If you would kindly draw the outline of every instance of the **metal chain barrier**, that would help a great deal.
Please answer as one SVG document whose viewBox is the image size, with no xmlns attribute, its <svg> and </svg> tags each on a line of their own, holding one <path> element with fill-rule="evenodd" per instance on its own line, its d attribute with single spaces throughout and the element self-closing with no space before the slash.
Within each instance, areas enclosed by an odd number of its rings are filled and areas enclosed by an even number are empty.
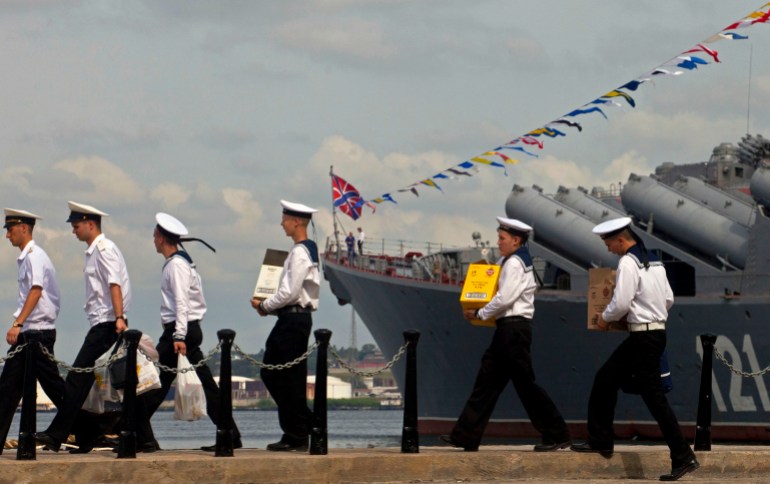
<svg viewBox="0 0 770 484">
<path fill-rule="evenodd" d="M 233 351 L 257 367 L 269 370 L 284 370 L 292 367 L 307 359 L 319 346 L 318 342 L 314 342 L 304 354 L 287 363 L 273 365 L 261 362 L 244 353 L 237 344 L 233 343 Z"/>
<path fill-rule="evenodd" d="M 746 377 L 753 377 L 762 376 L 770 372 L 770 366 L 756 372 L 747 372 L 737 369 L 731 364 L 727 360 L 719 351 L 714 344 L 714 352 L 717 359 L 721 361 L 730 371 L 741 376 Z"/>
<path fill-rule="evenodd" d="M 5 363 L 6 361 L 11 359 L 19 353 L 20 353 L 23 348 L 27 346 L 27 343 L 25 343 L 17 346 L 17 348 L 10 352 L 4 357 L 0 357 L 0 363 Z"/>
<path fill-rule="evenodd" d="M 95 371 L 96 369 L 105 368 L 111 365 L 115 361 L 124 356 L 120 351 L 116 351 L 111 357 L 102 364 L 83 368 L 74 367 L 62 361 L 55 359 L 54 355 L 49 352 L 42 344 L 38 342 L 42 354 L 59 366 L 69 371 L 77 373 L 87 373 Z"/>
<path fill-rule="evenodd" d="M 205 365 L 221 348 L 221 340 L 206 356 L 197 363 L 185 368 L 177 369 L 179 368 L 174 368 L 164 365 L 157 361 L 153 360 L 151 356 L 144 352 L 141 348 L 137 348 L 139 352 L 148 360 L 152 362 L 156 367 L 162 371 L 173 373 L 181 374 L 193 371 Z"/>
<path fill-rule="evenodd" d="M 381 368 L 376 370 L 366 371 L 357 370 L 346 363 L 334 349 L 330 348 L 330 352 L 334 358 L 340 365 L 342 367 L 351 373 L 364 377 L 371 377 L 382 373 L 390 369 L 401 357 L 405 352 L 409 344 L 408 342 L 403 344 L 399 350 L 387 364 Z"/>
</svg>

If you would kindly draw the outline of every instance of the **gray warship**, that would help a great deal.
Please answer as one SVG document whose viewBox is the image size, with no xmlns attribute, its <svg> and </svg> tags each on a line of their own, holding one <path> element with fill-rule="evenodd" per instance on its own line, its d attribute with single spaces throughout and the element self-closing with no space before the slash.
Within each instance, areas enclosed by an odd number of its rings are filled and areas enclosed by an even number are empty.
<svg viewBox="0 0 770 484">
<path fill-rule="evenodd" d="M 689 164 L 663 163 L 649 176 L 631 174 L 626 182 L 606 189 L 560 188 L 553 194 L 546 194 L 539 188 L 514 185 L 505 203 L 505 213 L 534 227 L 529 249 L 543 283 L 536 296 L 533 354 L 536 375 L 562 412 L 576 438 L 585 436 L 586 408 L 594 374 L 625 334 L 587 331 L 588 270 L 594 267 L 616 267 L 617 259 L 590 230 L 604 220 L 627 215 L 634 219 L 634 229 L 649 249 L 657 252 L 664 262 L 676 298 L 667 323 L 668 353 L 675 388 L 667 395 L 687 436 L 694 435 L 702 361 L 701 333 L 718 334 L 716 349 L 739 371 L 756 372 L 770 365 L 770 192 L 770 141 L 760 135 L 746 135 L 738 144 L 721 143 L 707 161 Z M 472 325 L 461 316 L 459 297 L 467 266 L 482 259 L 492 263 L 497 259 L 496 249 L 481 245 L 459 248 L 406 252 L 401 246 L 390 253 L 367 254 L 348 261 L 336 242 L 329 240 L 323 260 L 323 272 L 340 304 L 351 303 L 386 357 L 392 358 L 403 344 L 403 330 L 413 328 L 422 332 L 417 349 L 419 431 L 423 434 L 448 433 L 470 393 L 480 359 L 491 338 L 491 329 Z M 713 372 L 713 439 L 762 442 L 770 440 L 770 395 L 766 376 L 743 377 L 715 360 Z M 529 438 L 537 436 L 510 384 L 497 405 L 485 437 Z M 618 438 L 660 438 L 657 426 L 639 396 L 620 394 L 615 419 Z M 403 388 L 405 370 L 401 361 L 393 368 L 396 382 Z"/>
</svg>

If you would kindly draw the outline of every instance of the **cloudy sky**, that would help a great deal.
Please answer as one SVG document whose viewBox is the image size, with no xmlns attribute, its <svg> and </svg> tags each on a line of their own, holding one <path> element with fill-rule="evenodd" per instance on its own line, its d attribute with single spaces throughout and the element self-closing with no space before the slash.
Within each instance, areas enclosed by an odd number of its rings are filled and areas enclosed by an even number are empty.
<svg viewBox="0 0 770 484">
<path fill-rule="evenodd" d="M 161 257 L 154 252 L 151 235 L 156 211 L 170 212 L 219 249 L 214 255 L 195 243 L 188 246 L 202 273 L 208 303 L 203 349 L 214 347 L 216 330 L 227 326 L 237 331 L 236 343 L 251 353 L 261 349 L 275 318 L 259 318 L 248 304 L 265 248 L 288 249 L 289 243 L 279 226 L 281 197 L 319 207 L 316 224 L 320 246 L 332 233 L 329 167 L 355 185 L 367 199 L 394 191 L 486 151 L 583 105 L 688 49 L 762 5 L 758 0 L 629 1 L 512 0 L 106 1 L 0 0 L 2 123 L 0 131 L 0 198 L 3 206 L 31 210 L 46 218 L 36 229 L 36 240 L 52 255 L 64 296 L 56 350 L 61 358 L 72 361 L 88 327 L 82 311 L 84 244 L 77 241 L 66 223 L 67 199 L 92 204 L 111 214 L 103 229 L 124 251 L 135 292 L 130 325 L 157 337 Z M 698 71 L 645 84 L 634 95 L 638 108 L 611 108 L 608 119 L 585 116 L 583 133 L 548 142 L 542 156 L 506 169 L 483 167 L 471 178 L 443 183 L 444 193 L 425 187 L 418 197 L 406 193 L 356 222 L 343 218 L 345 231 L 362 225 L 369 238 L 468 244 L 474 230 L 493 240 L 495 215 L 502 215 L 507 193 L 515 183 L 555 190 L 559 185 L 592 187 L 625 181 L 631 172 L 646 174 L 663 161 L 689 162 L 706 161 L 716 143 L 738 141 L 747 131 L 747 100 L 750 85 L 752 106 L 748 132 L 770 136 L 770 25 L 741 30 L 751 40 L 714 43 L 723 63 L 701 67 Z M 339 308 L 325 283 L 314 326 L 333 329 L 332 344 L 349 345 L 350 308 Z M 8 321 L 15 308 L 17 250 L 5 242 L 0 249 L 0 306 Z M 358 345 L 373 341 L 364 328 L 359 326 Z M 751 49 L 754 75 L 748 83 Z"/>
</svg>

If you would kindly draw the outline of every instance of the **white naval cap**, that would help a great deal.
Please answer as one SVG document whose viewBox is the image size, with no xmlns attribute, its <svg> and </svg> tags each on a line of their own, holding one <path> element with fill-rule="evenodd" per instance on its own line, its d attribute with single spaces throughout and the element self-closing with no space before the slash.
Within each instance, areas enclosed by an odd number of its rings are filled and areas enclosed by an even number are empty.
<svg viewBox="0 0 770 484">
<path fill-rule="evenodd" d="M 43 218 L 30 212 L 23 210 L 8 208 L 4 208 L 5 222 L 3 228 L 7 229 L 12 226 L 23 223 L 33 227 L 37 219 L 41 219 Z"/>
<path fill-rule="evenodd" d="M 301 218 L 311 219 L 313 213 L 316 213 L 318 210 L 307 206 L 303 204 L 299 203 L 280 200 L 281 205 L 283 209 L 283 213 L 289 215 Z"/>
<path fill-rule="evenodd" d="M 169 214 L 161 212 L 158 212 L 155 217 L 158 226 L 163 230 L 173 236 L 179 237 L 188 235 L 189 233 L 184 224 L 176 218 Z"/>
<path fill-rule="evenodd" d="M 499 229 L 500 229 L 513 234 L 514 235 L 518 235 L 522 233 L 527 234 L 532 231 L 532 227 L 519 220 L 502 217 L 497 216 L 496 219 L 500 225 Z"/>
<path fill-rule="evenodd" d="M 99 220 L 104 216 L 109 216 L 108 214 L 92 206 L 71 201 L 68 201 L 68 205 L 71 212 L 66 222 L 74 222 L 86 220 Z"/>
<path fill-rule="evenodd" d="M 189 233 L 188 229 L 186 227 L 181 221 L 169 214 L 161 212 L 158 212 L 155 217 L 159 231 L 167 238 L 175 244 L 181 244 L 182 242 L 195 241 L 200 242 L 209 248 L 211 251 L 216 252 L 215 248 L 200 238 L 186 237 Z"/>
<path fill-rule="evenodd" d="M 623 217 L 609 220 L 595 226 L 592 230 L 593 233 L 598 235 L 603 239 L 611 237 L 619 233 L 632 223 L 632 219 L 629 217 Z"/>
</svg>

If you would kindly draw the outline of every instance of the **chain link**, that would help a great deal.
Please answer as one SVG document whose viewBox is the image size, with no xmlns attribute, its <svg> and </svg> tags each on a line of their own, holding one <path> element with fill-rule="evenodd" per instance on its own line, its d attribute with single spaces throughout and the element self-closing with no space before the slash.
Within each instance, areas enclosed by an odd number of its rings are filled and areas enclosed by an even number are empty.
<svg viewBox="0 0 770 484">
<path fill-rule="evenodd" d="M 6 361 L 11 359 L 22 351 L 23 348 L 27 346 L 27 342 L 19 345 L 18 344 L 17 348 L 10 352 L 4 357 L 0 357 L 0 363 L 5 363 Z"/>
<path fill-rule="evenodd" d="M 409 344 L 408 342 L 405 342 L 391 360 L 384 366 L 378 370 L 364 371 L 358 370 L 347 364 L 333 348 L 330 348 L 330 352 L 339 364 L 342 367 L 351 373 L 364 377 L 371 377 L 382 373 L 390 369 L 400 358 L 406 350 Z"/>
<path fill-rule="evenodd" d="M 727 360 L 719 351 L 714 345 L 714 351 L 716 356 L 724 365 L 728 367 L 730 371 L 741 376 L 746 377 L 753 377 L 762 376 L 769 372 L 770 372 L 770 366 L 766 367 L 758 372 L 747 372 L 737 369 L 731 364 Z"/>
<path fill-rule="evenodd" d="M 287 363 L 273 365 L 258 361 L 245 353 L 239 348 L 237 344 L 233 343 L 233 351 L 257 367 L 269 370 L 281 370 L 290 368 L 307 359 L 315 350 L 319 346 L 318 342 L 314 342 L 304 354 Z"/>
<path fill-rule="evenodd" d="M 111 365 L 115 361 L 124 356 L 120 349 L 108 358 L 103 364 L 82 368 L 74 367 L 62 361 L 55 359 L 54 355 L 49 352 L 41 343 L 38 343 L 42 354 L 61 367 L 69 371 L 77 373 L 87 373 L 95 371 L 96 369 L 105 368 Z"/>
<path fill-rule="evenodd" d="M 160 362 L 153 360 L 151 356 L 146 353 L 139 347 L 138 350 L 146 359 L 150 361 L 159 369 L 167 372 L 181 374 L 193 371 L 205 365 L 221 348 L 221 341 L 211 350 L 210 350 L 206 357 L 202 359 L 196 364 L 191 364 L 191 366 L 179 369 L 170 367 L 162 364 Z"/>
</svg>

